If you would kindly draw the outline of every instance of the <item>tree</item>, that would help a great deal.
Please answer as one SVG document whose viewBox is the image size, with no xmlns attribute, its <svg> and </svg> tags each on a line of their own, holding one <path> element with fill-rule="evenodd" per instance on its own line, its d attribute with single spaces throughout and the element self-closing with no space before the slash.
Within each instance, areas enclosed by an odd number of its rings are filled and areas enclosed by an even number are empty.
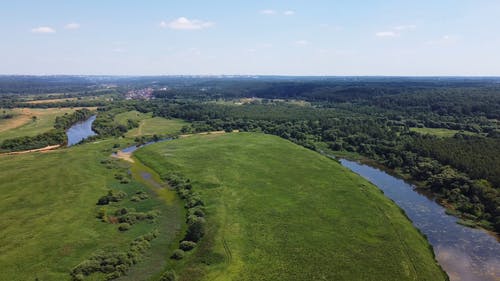
<svg viewBox="0 0 500 281">
<path fill-rule="evenodd" d="M 195 217 L 189 221 L 188 227 L 185 240 L 196 242 L 197 242 L 204 236 L 205 232 L 205 219 L 200 217 Z"/>
</svg>

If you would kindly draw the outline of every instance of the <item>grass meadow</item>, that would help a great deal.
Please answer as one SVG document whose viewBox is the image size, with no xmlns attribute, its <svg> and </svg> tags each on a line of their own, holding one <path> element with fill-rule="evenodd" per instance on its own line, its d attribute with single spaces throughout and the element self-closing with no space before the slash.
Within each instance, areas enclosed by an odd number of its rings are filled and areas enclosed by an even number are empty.
<svg viewBox="0 0 500 281">
<path fill-rule="evenodd" d="M 69 272 L 74 267 L 97 251 L 114 251 L 126 249 L 133 239 L 154 229 L 159 229 L 161 235 L 152 242 L 152 246 L 140 264 L 133 266 L 128 276 L 119 280 L 145 280 L 149 277 L 160 274 L 168 257 L 167 248 L 178 234 L 183 222 L 183 211 L 179 202 L 170 200 L 175 195 L 169 190 L 157 191 L 140 181 L 132 179 L 129 183 L 123 184 L 114 178 L 117 173 L 126 173 L 129 164 L 117 160 L 107 164 L 101 164 L 102 160 L 110 159 L 111 149 L 117 140 L 101 140 L 101 141 L 57 150 L 45 153 L 35 153 L 20 155 L 0 156 L 0 245 L 0 280 L 70 280 Z M 97 200 L 107 193 L 108 189 L 125 191 L 129 196 L 119 203 L 113 203 L 115 208 L 132 208 L 137 211 L 158 210 L 162 214 L 152 222 L 144 221 L 133 225 L 128 231 L 120 232 L 117 225 L 100 221 L 96 216 L 101 206 L 96 206 Z M 150 193 L 150 199 L 139 202 L 132 202 L 129 197 L 140 190 Z M 84 280 L 103 280 L 103 274 L 94 274 Z"/>
<path fill-rule="evenodd" d="M 173 171 L 191 179 L 194 189 L 200 193 L 205 205 L 207 216 L 207 232 L 200 245 L 180 261 L 170 261 L 168 267 L 174 268 L 179 274 L 179 280 L 385 280 L 445 280 L 445 275 L 436 263 L 428 243 L 394 203 L 388 199 L 374 186 L 335 161 L 275 136 L 251 133 L 234 133 L 229 134 L 194 136 L 156 144 L 137 150 L 135 156 L 163 176 Z"/>
</svg>

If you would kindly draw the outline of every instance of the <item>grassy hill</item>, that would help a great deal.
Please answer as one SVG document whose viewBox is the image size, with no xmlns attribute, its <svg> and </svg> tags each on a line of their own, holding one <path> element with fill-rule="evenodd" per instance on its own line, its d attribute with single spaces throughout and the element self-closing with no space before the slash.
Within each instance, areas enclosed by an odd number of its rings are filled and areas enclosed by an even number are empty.
<svg viewBox="0 0 500 281">
<path fill-rule="evenodd" d="M 445 280 L 445 276 L 436 263 L 428 244 L 394 203 L 385 197 L 377 188 L 332 160 L 277 137 L 262 134 L 236 133 L 234 134 L 195 136 L 152 145 L 136 151 L 136 157 L 163 176 L 172 171 L 180 173 L 191 180 L 196 191 L 200 192 L 206 206 L 208 230 L 201 244 L 182 261 L 170 261 L 169 266 L 177 271 L 182 280 Z"/>
</svg>

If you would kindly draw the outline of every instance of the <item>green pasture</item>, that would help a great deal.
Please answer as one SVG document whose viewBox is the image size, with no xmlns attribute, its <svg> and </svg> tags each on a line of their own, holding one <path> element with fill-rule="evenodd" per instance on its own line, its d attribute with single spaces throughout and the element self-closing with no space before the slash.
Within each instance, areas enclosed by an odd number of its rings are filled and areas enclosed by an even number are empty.
<svg viewBox="0 0 500 281">
<path fill-rule="evenodd" d="M 179 173 L 192 180 L 194 190 L 200 193 L 205 204 L 207 219 L 207 232 L 201 243 L 181 261 L 170 261 L 167 268 L 175 268 L 180 280 L 397 280 L 445 280 L 445 275 L 435 261 L 430 246 L 397 206 L 383 195 L 376 187 L 331 159 L 282 139 L 274 136 L 252 133 L 232 133 L 228 134 L 194 136 L 155 144 L 138 150 L 135 154 L 137 158 L 160 174 Z"/>
</svg>

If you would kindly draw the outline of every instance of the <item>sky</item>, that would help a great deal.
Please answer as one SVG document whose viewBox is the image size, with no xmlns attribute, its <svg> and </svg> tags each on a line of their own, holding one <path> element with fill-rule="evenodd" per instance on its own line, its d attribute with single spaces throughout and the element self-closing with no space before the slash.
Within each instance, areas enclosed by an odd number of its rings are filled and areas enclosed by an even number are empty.
<svg viewBox="0 0 500 281">
<path fill-rule="evenodd" d="M 144 1 L 121 0 L 18 0 L 14 1 L 0 0 L 0 74 L 132 75 L 318 75 L 457 76 L 500 76 L 500 0 L 362 0 L 305 0 L 287 1 L 185 0 L 181 1 L 159 0 Z"/>
</svg>

